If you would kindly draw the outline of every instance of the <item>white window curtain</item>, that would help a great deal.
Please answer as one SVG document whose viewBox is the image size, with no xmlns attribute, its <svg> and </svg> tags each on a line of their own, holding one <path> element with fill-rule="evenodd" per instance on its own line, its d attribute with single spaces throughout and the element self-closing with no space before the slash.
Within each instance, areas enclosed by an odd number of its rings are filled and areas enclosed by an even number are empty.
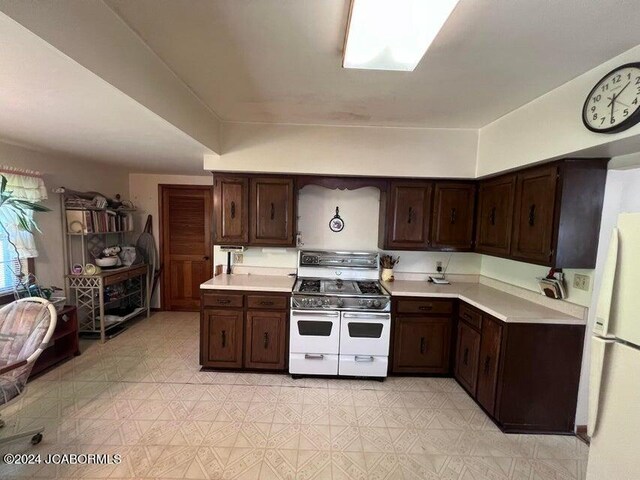
<svg viewBox="0 0 640 480">
<path fill-rule="evenodd" d="M 47 191 L 43 180 L 39 172 L 17 169 L 5 166 L 0 166 L 0 174 L 7 178 L 7 183 L 6 191 L 12 192 L 12 195 L 18 198 L 32 202 L 39 202 L 47 198 Z M 7 229 L 11 242 L 16 246 L 18 253 L 20 259 L 32 258 L 38 256 L 33 234 L 20 228 L 17 219 L 14 214 L 10 212 L 6 209 L 0 208 L 0 222 Z M 15 252 L 9 252 L 8 255 L 15 256 Z M 5 236 L 5 232 L 1 230 L 0 235 Z M 27 215 L 33 215 L 33 212 L 28 212 Z"/>
</svg>

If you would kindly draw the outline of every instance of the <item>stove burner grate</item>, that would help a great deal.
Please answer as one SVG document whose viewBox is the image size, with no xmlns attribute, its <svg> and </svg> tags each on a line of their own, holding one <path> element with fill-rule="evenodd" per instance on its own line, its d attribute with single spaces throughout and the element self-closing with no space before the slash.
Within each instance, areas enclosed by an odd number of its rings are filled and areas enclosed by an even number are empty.
<svg viewBox="0 0 640 480">
<path fill-rule="evenodd" d="M 320 291 L 320 287 L 321 283 L 320 280 L 302 280 L 300 285 L 299 292 L 314 293 L 319 293 Z"/>
<path fill-rule="evenodd" d="M 377 284 L 376 282 L 357 282 L 359 288 L 362 294 L 368 294 L 366 295 L 375 294 L 382 294 L 382 292 L 380 288 Z"/>
</svg>

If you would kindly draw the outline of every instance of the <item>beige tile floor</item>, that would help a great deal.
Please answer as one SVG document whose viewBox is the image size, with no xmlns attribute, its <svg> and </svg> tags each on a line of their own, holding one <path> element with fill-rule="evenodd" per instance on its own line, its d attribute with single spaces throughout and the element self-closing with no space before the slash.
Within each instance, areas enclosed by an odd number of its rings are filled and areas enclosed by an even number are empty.
<svg viewBox="0 0 640 480">
<path fill-rule="evenodd" d="M 30 383 L 27 395 L 1 412 L 7 423 L 0 435 L 39 424 L 47 426 L 43 442 L 34 448 L 26 442 L 16 443 L 3 451 L 38 453 L 44 458 L 48 453 L 120 453 L 123 461 L 118 465 L 53 465 L 9 466 L 0 462 L 0 478 L 97 478 L 276 479 L 451 479 L 462 480 L 507 479 L 547 480 L 584 479 L 588 448 L 573 436 L 503 435 L 452 379 L 434 378 L 389 378 L 383 383 L 357 380 L 293 379 L 286 375 L 198 372 L 198 319 L 195 313 L 159 313 L 133 324 L 130 329 L 103 345 L 91 341 L 82 355 Z"/>
</svg>

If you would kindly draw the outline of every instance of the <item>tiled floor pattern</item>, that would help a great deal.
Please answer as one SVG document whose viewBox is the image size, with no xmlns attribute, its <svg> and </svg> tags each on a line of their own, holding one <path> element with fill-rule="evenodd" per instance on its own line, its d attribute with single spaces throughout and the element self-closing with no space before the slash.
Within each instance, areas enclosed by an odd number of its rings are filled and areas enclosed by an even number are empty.
<svg viewBox="0 0 640 480">
<path fill-rule="evenodd" d="M 245 374 L 198 371 L 198 320 L 195 314 L 158 313 L 140 322 L 104 345 L 92 341 L 83 354 L 31 383 L 27 394 L 2 412 L 7 424 L 0 435 L 41 424 L 47 426 L 43 443 L 34 447 L 22 440 L 3 451 L 37 453 L 120 453 L 123 460 L 119 465 L 67 465 L 9 466 L 0 462 L 0 478 L 158 478 L 271 480 L 276 479 L 348 479 L 565 480 L 584 479 L 588 447 L 572 436 L 503 435 L 452 379 L 434 378 L 389 378 L 383 383 L 372 381 L 309 379 L 293 380 L 287 375 Z"/>
</svg>

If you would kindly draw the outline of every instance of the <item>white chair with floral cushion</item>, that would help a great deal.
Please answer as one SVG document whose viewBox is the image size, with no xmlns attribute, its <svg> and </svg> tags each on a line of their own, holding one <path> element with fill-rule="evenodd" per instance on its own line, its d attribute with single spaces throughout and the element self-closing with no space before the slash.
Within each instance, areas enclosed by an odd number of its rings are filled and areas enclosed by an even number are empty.
<svg viewBox="0 0 640 480">
<path fill-rule="evenodd" d="M 15 301 L 2 307 L 0 311 L 0 408 L 7 405 L 11 400 L 16 399 L 24 392 L 29 375 L 35 362 L 47 345 L 53 334 L 55 328 L 57 317 L 56 311 L 52 303 L 39 297 L 30 297 Z M 42 439 L 43 427 L 36 429 L 18 433 L 0 438 L 0 445 L 30 436 L 33 444 L 39 443 Z M 4 427 L 4 421 L 0 420 L 0 427 Z"/>
</svg>

